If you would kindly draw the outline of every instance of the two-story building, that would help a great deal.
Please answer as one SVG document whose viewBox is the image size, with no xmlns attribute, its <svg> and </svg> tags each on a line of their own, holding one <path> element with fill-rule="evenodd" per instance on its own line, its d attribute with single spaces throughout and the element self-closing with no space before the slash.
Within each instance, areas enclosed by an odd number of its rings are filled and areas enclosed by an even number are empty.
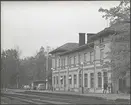
<svg viewBox="0 0 131 105">
<path fill-rule="evenodd" d="M 112 82 L 111 79 L 111 71 L 110 73 L 111 68 L 110 67 L 105 65 L 105 63 L 109 61 L 110 63 L 110 59 L 106 56 L 108 56 L 107 53 L 108 52 L 110 51 L 110 39 L 109 37 L 115 32 L 108 29 L 104 29 L 104 30 L 96 34 L 86 33 L 88 34 L 83 33 L 79 33 L 79 43 L 67 43 L 52 51 L 49 53 L 53 55 L 52 64 L 52 85 L 54 90 L 69 91 L 80 91 L 84 90 L 84 92 L 93 92 L 102 93 L 103 91 L 103 87 L 104 83 L 108 83 L 108 84 Z M 117 86 L 116 89 L 118 88 Z"/>
</svg>

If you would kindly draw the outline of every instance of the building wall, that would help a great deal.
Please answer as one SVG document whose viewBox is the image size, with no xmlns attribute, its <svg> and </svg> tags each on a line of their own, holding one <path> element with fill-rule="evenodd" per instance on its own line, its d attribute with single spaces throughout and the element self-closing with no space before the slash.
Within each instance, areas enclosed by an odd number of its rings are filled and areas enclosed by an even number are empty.
<svg viewBox="0 0 131 105">
<path fill-rule="evenodd" d="M 80 62 L 84 62 L 83 69 L 83 86 L 85 86 L 84 79 L 84 74 L 86 73 L 88 74 L 88 78 L 87 79 L 88 83 L 87 87 L 84 87 L 84 91 L 87 92 L 94 92 L 94 88 L 91 88 L 90 77 L 91 75 L 89 74 L 94 73 L 94 64 L 90 62 L 90 52 L 93 50 L 88 48 L 89 49 L 81 50 L 82 51 L 72 53 L 67 55 L 61 56 L 57 56 L 57 53 L 52 60 L 52 66 L 56 69 L 53 72 L 52 79 L 53 79 L 52 81 L 54 89 L 58 90 L 62 90 L 66 91 L 70 90 L 71 91 L 81 91 L 81 87 L 79 87 L 79 75 L 80 67 L 82 70 L 82 66 L 79 65 Z M 106 52 L 110 51 L 110 45 L 109 38 L 104 38 L 104 42 L 102 42 L 102 45 L 106 45 L 102 47 L 99 46 L 101 41 L 97 40 L 94 42 L 96 46 L 95 45 L 96 57 L 96 75 L 95 73 L 96 82 L 95 80 L 96 90 L 98 92 L 102 92 L 103 88 L 104 81 L 103 72 L 108 72 L 108 77 L 108 81 L 110 81 L 111 75 L 108 71 L 109 71 L 110 68 L 102 68 L 103 65 L 105 61 L 110 61 L 110 59 L 106 58 L 107 56 Z M 58 61 L 59 57 L 60 59 L 64 58 L 66 59 L 65 62 L 65 67 L 58 67 Z M 102 87 L 100 88 L 98 88 L 98 72 L 102 73 L 101 74 L 102 82 Z M 75 55 L 76 57 L 76 65 L 69 65 L 70 61 L 69 59 L 70 57 L 74 58 Z M 102 48 L 104 53 L 103 58 L 103 64 L 101 61 L 101 56 L 100 58 L 101 53 L 100 51 Z M 61 76 L 66 76 L 66 83 L 65 87 L 63 82 L 63 84 L 61 84 L 62 79 L 64 83 L 64 79 L 61 78 Z M 72 77 L 72 82 L 73 83 L 69 84 L 69 75 L 73 76 Z M 58 80 L 59 82 L 60 83 L 56 84 L 56 77 L 55 80 L 55 85 L 54 82 L 54 77 L 55 77 L 58 76 Z M 77 76 L 76 81 L 78 83 L 74 84 L 74 73 Z M 84 54 L 87 53 L 87 58 L 85 62 L 84 61 Z M 56 59 L 57 59 L 57 68 L 56 65 L 56 60 L 53 60 Z M 79 55 L 81 55 L 81 59 L 79 59 Z M 72 64 L 74 59 L 71 60 Z"/>
</svg>

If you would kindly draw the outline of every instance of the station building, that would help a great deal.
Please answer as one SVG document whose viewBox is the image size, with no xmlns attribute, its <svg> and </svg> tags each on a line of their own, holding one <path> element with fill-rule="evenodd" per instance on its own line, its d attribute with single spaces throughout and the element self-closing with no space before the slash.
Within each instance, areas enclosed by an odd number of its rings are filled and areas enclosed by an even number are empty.
<svg viewBox="0 0 131 105">
<path fill-rule="evenodd" d="M 112 69 L 108 66 L 106 66 L 106 62 L 110 62 L 110 59 L 107 57 L 108 55 L 107 51 L 108 53 L 110 50 L 110 46 L 111 42 L 109 36 L 115 33 L 107 28 L 102 31 L 97 33 L 98 34 L 88 33 L 79 33 L 79 43 L 67 43 L 61 46 L 50 52 L 51 55 L 52 53 L 52 85 L 54 90 L 65 91 L 71 91 L 78 92 L 83 90 L 85 94 L 87 92 L 91 92 L 102 93 L 103 91 L 103 87 L 104 83 L 110 84 L 112 82 L 111 79 L 111 75 L 112 75 L 110 71 Z M 118 83 L 115 87 L 115 90 L 118 90 Z"/>
</svg>

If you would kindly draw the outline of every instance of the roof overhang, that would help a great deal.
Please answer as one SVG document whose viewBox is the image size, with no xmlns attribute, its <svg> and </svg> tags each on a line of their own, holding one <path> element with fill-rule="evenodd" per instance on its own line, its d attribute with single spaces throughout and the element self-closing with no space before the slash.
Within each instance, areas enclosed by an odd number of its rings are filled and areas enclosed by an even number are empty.
<svg viewBox="0 0 131 105">
<path fill-rule="evenodd" d="M 79 51 L 83 50 L 87 48 L 91 48 L 92 47 L 93 48 L 94 47 L 94 43 L 87 43 L 89 44 L 85 44 L 75 49 L 61 53 L 59 54 L 60 56 L 64 55 L 78 51 Z"/>
</svg>

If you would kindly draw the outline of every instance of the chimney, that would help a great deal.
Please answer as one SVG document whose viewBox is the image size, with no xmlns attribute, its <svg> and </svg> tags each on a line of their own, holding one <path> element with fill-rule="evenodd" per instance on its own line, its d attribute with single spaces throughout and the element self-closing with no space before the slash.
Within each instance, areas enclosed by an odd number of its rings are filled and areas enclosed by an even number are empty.
<svg viewBox="0 0 131 105">
<path fill-rule="evenodd" d="M 88 43 L 90 37 L 97 34 L 92 33 L 87 33 L 87 42 L 85 43 Z"/>
<path fill-rule="evenodd" d="M 81 46 L 85 44 L 85 33 L 79 33 L 79 46 Z"/>
</svg>

